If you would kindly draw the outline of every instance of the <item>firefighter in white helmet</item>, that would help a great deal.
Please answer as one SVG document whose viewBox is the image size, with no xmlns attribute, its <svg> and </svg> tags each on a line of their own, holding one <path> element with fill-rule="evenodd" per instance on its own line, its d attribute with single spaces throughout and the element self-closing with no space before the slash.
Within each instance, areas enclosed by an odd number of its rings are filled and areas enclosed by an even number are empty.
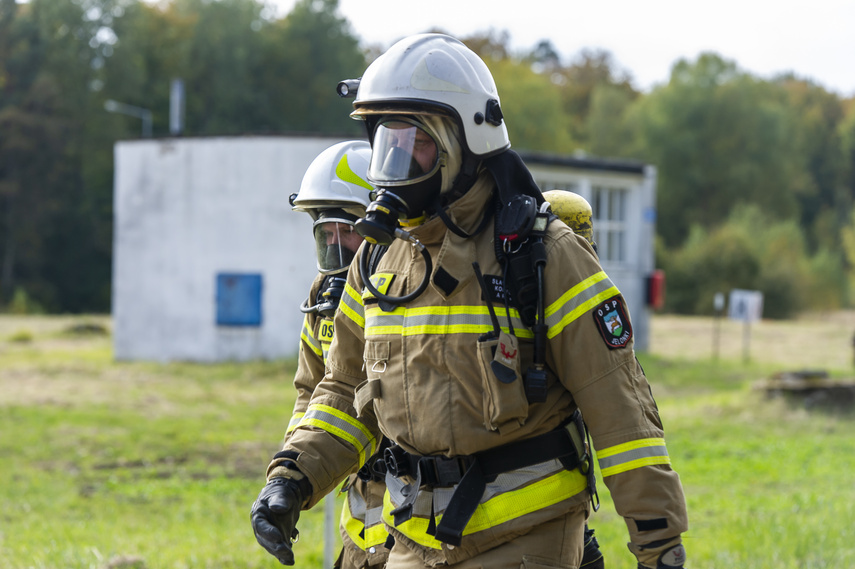
<svg viewBox="0 0 855 569">
<path fill-rule="evenodd" d="M 335 144 L 317 156 L 305 173 L 298 193 L 291 196 L 290 201 L 294 210 L 306 212 L 312 217 L 317 256 L 318 274 L 301 309 L 305 314 L 301 336 L 298 365 L 294 380 L 298 395 L 285 438 L 286 443 L 291 433 L 305 415 L 313 391 L 323 377 L 330 343 L 334 335 L 333 318 L 338 306 L 350 263 L 363 239 L 354 229 L 354 222 L 364 215 L 373 187 L 365 180 L 372 150 L 366 141 L 348 141 Z M 370 469 L 371 462 L 355 474 L 351 474 L 345 484 L 347 493 L 340 524 L 343 547 L 335 567 L 345 569 L 362 569 L 383 567 L 388 551 L 385 545 L 388 536 L 380 516 L 385 488 L 381 475 Z"/>
<path fill-rule="evenodd" d="M 590 439 L 617 510 L 627 523 L 631 550 L 642 568 L 682 568 L 686 556 L 681 537 L 689 525 L 680 479 L 672 469 L 657 408 L 645 375 L 634 356 L 632 327 L 623 297 L 601 267 L 590 244 L 561 223 L 553 223 L 543 196 L 517 154 L 511 151 L 496 87 L 485 63 L 459 41 L 441 34 L 423 34 L 400 40 L 368 67 L 357 88 L 353 116 L 365 120 L 373 150 L 368 179 L 379 191 L 356 227 L 366 239 L 348 275 L 325 378 L 314 393 L 305 416 L 268 468 L 268 482 L 252 509 L 253 528 L 260 543 L 286 565 L 294 562 L 291 540 L 300 510 L 312 506 L 341 479 L 372 456 L 382 435 L 392 442 L 384 452 L 387 469 L 383 519 L 394 541 L 386 566 L 393 569 L 445 566 L 460 568 L 569 568 L 582 564 L 584 525 L 596 499 Z"/>
</svg>

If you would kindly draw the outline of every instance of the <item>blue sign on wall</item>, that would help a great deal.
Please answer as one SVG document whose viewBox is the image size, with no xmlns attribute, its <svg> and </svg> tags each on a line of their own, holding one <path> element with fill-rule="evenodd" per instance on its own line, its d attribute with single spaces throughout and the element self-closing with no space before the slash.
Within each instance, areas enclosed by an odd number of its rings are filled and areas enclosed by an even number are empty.
<svg viewBox="0 0 855 569">
<path fill-rule="evenodd" d="M 263 278 L 261 274 L 245 273 L 217 273 L 216 278 L 216 324 L 220 326 L 260 326 L 262 322 L 262 300 Z"/>
</svg>

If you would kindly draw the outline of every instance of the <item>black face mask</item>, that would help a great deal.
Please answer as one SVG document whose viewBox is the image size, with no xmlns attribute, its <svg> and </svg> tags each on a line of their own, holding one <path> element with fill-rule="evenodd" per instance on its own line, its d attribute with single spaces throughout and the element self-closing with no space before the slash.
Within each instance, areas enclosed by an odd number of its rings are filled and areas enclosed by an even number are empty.
<svg viewBox="0 0 855 569">
<path fill-rule="evenodd" d="M 348 267 L 355 256 L 355 253 L 349 249 L 338 244 L 327 246 L 325 253 L 326 262 L 324 266 L 329 267 Z"/>
<path fill-rule="evenodd" d="M 417 218 L 426 213 L 432 213 L 438 200 L 440 194 L 442 182 L 442 170 L 440 169 L 431 177 L 416 183 L 385 188 L 386 192 L 391 193 L 399 197 L 406 205 L 405 216 L 409 219 Z"/>
</svg>

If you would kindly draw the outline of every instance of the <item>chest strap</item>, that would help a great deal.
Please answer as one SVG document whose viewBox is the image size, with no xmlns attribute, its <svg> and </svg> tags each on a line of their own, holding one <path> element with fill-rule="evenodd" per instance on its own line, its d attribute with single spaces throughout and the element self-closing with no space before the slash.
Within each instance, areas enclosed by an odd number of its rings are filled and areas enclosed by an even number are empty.
<svg viewBox="0 0 855 569">
<path fill-rule="evenodd" d="M 413 455 L 396 445 L 386 449 L 385 454 L 387 471 L 396 478 L 407 474 L 416 480 L 404 488 L 405 501 L 392 512 L 396 526 L 412 517 L 412 510 L 421 486 L 442 487 L 456 487 L 439 525 L 432 518 L 427 532 L 438 540 L 455 546 L 460 545 L 463 531 L 477 508 L 489 482 L 494 480 L 499 474 L 532 466 L 554 459 L 559 459 L 566 469 L 571 470 L 588 461 L 587 455 L 580 458 L 569 430 L 576 428 L 572 421 L 565 426 L 539 436 L 522 440 L 467 456 L 450 457 Z"/>
</svg>

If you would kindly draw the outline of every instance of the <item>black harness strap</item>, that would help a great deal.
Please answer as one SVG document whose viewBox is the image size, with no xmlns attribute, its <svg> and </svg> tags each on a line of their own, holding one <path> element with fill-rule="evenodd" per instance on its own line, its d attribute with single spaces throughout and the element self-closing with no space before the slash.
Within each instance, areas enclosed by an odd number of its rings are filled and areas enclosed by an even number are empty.
<svg viewBox="0 0 855 569">
<path fill-rule="evenodd" d="M 486 488 L 487 479 L 502 473 L 534 465 L 556 458 L 564 458 L 563 462 L 566 468 L 566 458 L 572 464 L 572 456 L 576 456 L 576 451 L 566 430 L 562 428 L 531 439 L 516 442 L 476 454 L 473 462 L 455 489 L 445 513 L 436 528 L 435 538 L 451 545 L 460 545 L 464 529 L 474 513 Z"/>
<path fill-rule="evenodd" d="M 403 504 L 392 512 L 397 525 L 412 516 L 412 509 L 420 486 L 424 484 L 435 487 L 456 487 L 440 522 L 435 528 L 435 538 L 451 545 L 459 545 L 465 528 L 475 511 L 485 491 L 487 482 L 494 480 L 499 474 L 528 467 L 558 458 L 566 469 L 573 469 L 579 465 L 580 461 L 571 437 L 567 430 L 572 424 L 535 437 L 522 440 L 467 456 L 460 457 L 424 456 L 412 455 L 395 446 L 386 450 L 388 472 L 396 476 L 410 474 L 417 479 L 407 487 L 406 498 Z M 428 529 L 433 529 L 433 518 Z"/>
</svg>

